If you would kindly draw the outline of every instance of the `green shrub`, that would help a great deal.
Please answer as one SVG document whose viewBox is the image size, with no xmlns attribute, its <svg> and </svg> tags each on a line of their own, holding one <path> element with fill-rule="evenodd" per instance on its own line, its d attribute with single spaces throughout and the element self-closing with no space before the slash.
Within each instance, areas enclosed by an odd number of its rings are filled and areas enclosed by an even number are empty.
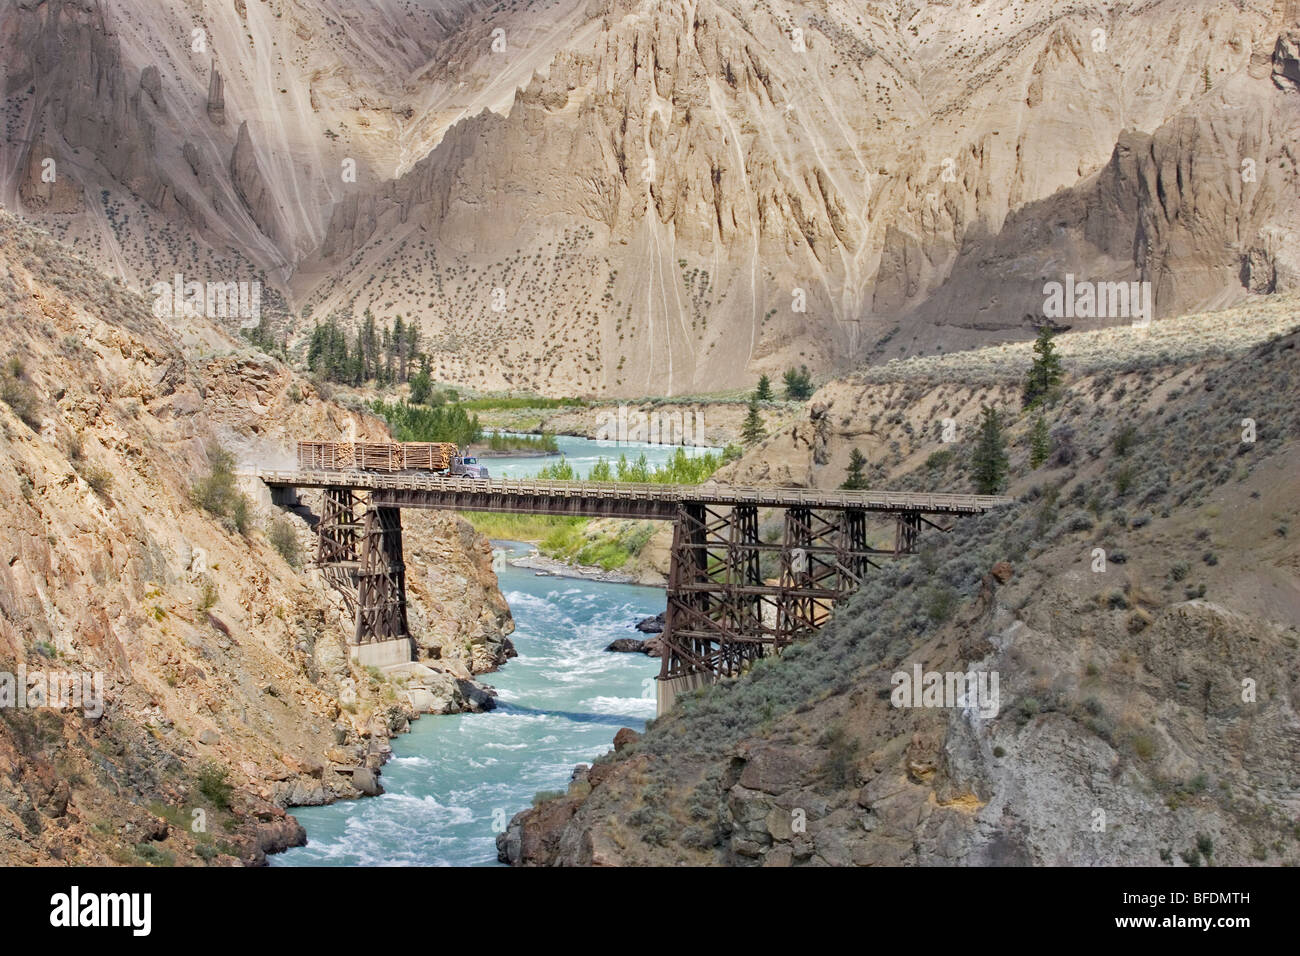
<svg viewBox="0 0 1300 956">
<path fill-rule="evenodd" d="M 558 443 L 554 435 L 544 432 L 539 435 L 509 435 L 493 432 L 486 437 L 487 444 L 489 449 L 495 452 L 521 451 L 542 452 L 558 452 Z"/>
<path fill-rule="evenodd" d="M 464 448 L 483 439 L 483 431 L 477 414 L 469 415 L 463 406 L 453 404 L 441 408 L 404 402 L 390 403 L 374 400 L 366 409 L 385 418 L 395 439 L 404 442 L 450 442 Z"/>
<path fill-rule="evenodd" d="M 924 609 L 927 617 L 934 623 L 943 623 L 950 619 L 958 604 L 958 597 L 949 587 L 931 587 L 927 589 L 924 601 Z"/>
<path fill-rule="evenodd" d="M 1130 744 L 1135 755 L 1142 761 L 1150 761 L 1155 754 L 1156 748 L 1155 740 L 1150 735 L 1143 733 L 1136 733 L 1130 739 Z"/>
<path fill-rule="evenodd" d="M 238 490 L 236 478 L 234 472 L 235 460 L 232 454 L 220 447 L 209 451 L 209 472 L 195 483 L 191 490 L 191 499 L 194 504 L 213 515 L 222 519 L 227 528 L 242 535 L 248 532 L 251 520 L 251 503 L 247 496 Z"/>
<path fill-rule="evenodd" d="M 198 771 L 198 786 L 201 794 L 215 806 L 220 809 L 229 809 L 234 787 L 228 780 L 228 769 L 214 762 L 207 762 Z"/>
<path fill-rule="evenodd" d="M 1112 450 L 1116 456 L 1123 457 L 1131 450 L 1136 441 L 1138 432 L 1134 425 L 1130 424 L 1122 427 L 1116 434 L 1112 440 Z"/>
<path fill-rule="evenodd" d="M 39 404 L 35 390 L 11 372 L 0 377 L 0 401 L 9 406 L 16 416 L 34 431 L 39 431 L 40 423 Z M 15 358 L 11 362 L 18 361 L 21 368 L 21 362 Z"/>
<path fill-rule="evenodd" d="M 172 852 L 160 848 L 151 843 L 140 843 L 135 846 L 135 855 L 143 862 L 150 865 L 165 866 L 173 866 L 176 858 Z"/>
<path fill-rule="evenodd" d="M 857 785 L 857 764 L 856 760 L 859 744 L 840 727 L 835 727 L 823 734 L 817 744 L 827 749 L 827 755 L 822 764 L 822 770 L 830 784 L 838 790 Z"/>
<path fill-rule="evenodd" d="M 298 568 L 301 564 L 302 557 L 297 534 L 290 520 L 284 517 L 279 517 L 273 521 L 267 531 L 267 537 L 270 543 L 291 567 Z"/>
<path fill-rule="evenodd" d="M 1092 529 L 1094 525 L 1093 517 L 1085 512 L 1075 512 L 1067 518 L 1065 522 L 1066 530 L 1070 532 L 1078 532 Z"/>
<path fill-rule="evenodd" d="M 946 468 L 950 462 L 953 456 L 953 452 L 948 449 L 944 449 L 931 453 L 927 458 L 925 464 L 926 469 L 930 471 L 938 471 Z"/>
<path fill-rule="evenodd" d="M 1116 471 L 1114 478 L 1114 485 L 1117 496 L 1123 497 L 1130 491 L 1135 477 L 1134 469 L 1127 464 Z"/>
<path fill-rule="evenodd" d="M 200 592 L 200 598 L 197 607 L 200 612 L 208 612 L 216 603 L 218 599 L 218 592 L 214 583 L 210 579 L 204 581 Z"/>
<path fill-rule="evenodd" d="M 107 497 L 111 491 L 113 484 L 113 478 L 111 472 L 104 468 L 92 465 L 83 465 L 79 470 L 80 475 L 95 493 L 103 497 Z"/>
</svg>

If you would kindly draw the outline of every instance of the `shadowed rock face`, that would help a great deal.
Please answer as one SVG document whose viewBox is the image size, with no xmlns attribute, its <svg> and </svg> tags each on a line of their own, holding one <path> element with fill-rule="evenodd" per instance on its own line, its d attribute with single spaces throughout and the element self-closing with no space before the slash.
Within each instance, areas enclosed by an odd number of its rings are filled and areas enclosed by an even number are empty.
<svg viewBox="0 0 1300 956">
<path fill-rule="evenodd" d="M 207 101 L 207 113 L 214 123 L 222 126 L 225 122 L 225 110 L 224 87 L 221 75 L 214 63 L 210 72 Z M 241 124 L 240 138 L 246 137 L 246 124 Z"/>
<path fill-rule="evenodd" d="M 264 235 L 273 240 L 277 237 L 279 230 L 273 196 L 265 183 L 248 130 L 248 126 L 245 121 L 240 127 L 230 162 L 230 176 L 236 191 L 248 212 Z"/>
<path fill-rule="evenodd" d="M 1292 29 L 1279 36 L 1272 56 L 1272 77 L 1275 84 L 1281 89 L 1300 90 L 1300 30 Z"/>
<path fill-rule="evenodd" d="M 281 18 L 256 5 L 208 23 L 205 53 L 184 48 L 192 24 L 179 0 L 118 0 L 100 7 L 50 0 L 15 5 L 0 15 L 7 90 L 35 89 L 9 119 L 60 152 L 82 149 L 66 174 L 89 195 L 140 203 L 97 254 L 143 284 L 173 269 L 259 272 L 288 297 L 275 316 L 284 327 L 337 308 L 417 315 L 439 379 L 494 387 L 605 394 L 673 394 L 738 385 L 804 360 L 817 369 L 1027 336 L 1045 319 L 1043 284 L 1068 272 L 1097 281 L 1151 281 L 1156 317 L 1228 303 L 1250 291 L 1286 291 L 1293 283 L 1297 188 L 1284 150 L 1296 137 L 1300 97 L 1295 4 L 1258 9 L 1202 3 L 1197 29 L 1184 28 L 1186 3 L 1162 0 L 1097 21 L 1088 10 L 1042 1 L 920 6 L 899 15 L 782 2 L 757 9 L 736 0 L 564 3 L 541 9 L 450 3 L 424 14 L 390 0 L 365 0 L 340 31 L 314 2 L 288 0 Z M 0 186 L 8 203 L 32 162 L 25 157 Z M 188 242 L 142 243 L 170 222 Z M 56 215 L 27 189 L 29 215 Z M 90 235 L 90 211 L 69 220 Z"/>
</svg>

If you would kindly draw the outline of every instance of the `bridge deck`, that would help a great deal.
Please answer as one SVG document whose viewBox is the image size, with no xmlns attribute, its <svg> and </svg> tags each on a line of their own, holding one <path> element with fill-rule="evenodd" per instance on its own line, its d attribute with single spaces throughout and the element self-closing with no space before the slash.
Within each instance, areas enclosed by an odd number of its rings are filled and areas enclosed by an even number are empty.
<svg viewBox="0 0 1300 956">
<path fill-rule="evenodd" d="M 589 516 L 640 517 L 670 520 L 677 516 L 679 505 L 689 503 L 724 507 L 739 506 L 855 510 L 893 514 L 970 515 L 1012 503 L 1012 499 L 998 496 L 734 486 L 721 484 L 687 485 L 523 479 L 480 479 L 348 471 L 257 470 L 254 475 L 270 487 L 347 488 L 372 491 L 375 504 L 386 506 Z"/>
</svg>

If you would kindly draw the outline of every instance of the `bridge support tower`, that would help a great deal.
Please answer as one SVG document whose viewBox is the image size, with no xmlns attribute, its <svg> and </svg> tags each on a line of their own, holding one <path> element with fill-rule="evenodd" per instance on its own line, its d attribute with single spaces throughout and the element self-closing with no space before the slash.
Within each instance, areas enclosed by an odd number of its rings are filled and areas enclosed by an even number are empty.
<svg viewBox="0 0 1300 956">
<path fill-rule="evenodd" d="M 361 664 L 379 666 L 408 662 L 413 658 L 408 625 L 400 508 L 380 506 L 346 487 L 325 488 L 321 519 L 317 526 L 317 565 L 329 583 L 339 591 L 355 622 L 353 637 L 353 655 Z"/>
<path fill-rule="evenodd" d="M 868 544 L 866 511 L 795 506 L 784 509 L 784 529 L 777 540 L 759 540 L 757 508 L 742 505 L 725 510 L 699 503 L 682 503 L 674 525 L 661 669 L 657 685 L 657 711 L 661 714 L 671 709 L 677 696 L 724 678 L 738 675 L 760 657 L 779 653 L 783 648 L 816 632 L 829 616 L 834 605 L 860 587 L 874 563 L 872 556 L 913 554 L 922 523 L 946 531 L 914 512 L 897 513 L 894 549 L 876 550 Z M 775 577 L 764 578 L 763 569 Z"/>
</svg>

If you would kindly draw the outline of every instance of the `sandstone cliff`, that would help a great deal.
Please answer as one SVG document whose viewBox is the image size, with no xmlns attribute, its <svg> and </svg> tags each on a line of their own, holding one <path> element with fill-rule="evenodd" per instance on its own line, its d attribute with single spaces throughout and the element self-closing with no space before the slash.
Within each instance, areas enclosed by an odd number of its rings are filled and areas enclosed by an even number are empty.
<svg viewBox="0 0 1300 956">
<path fill-rule="evenodd" d="M 348 622 L 336 593 L 300 560 L 312 543 L 304 521 L 272 507 L 250 484 L 250 508 L 233 507 L 232 496 L 200 508 L 194 491 L 213 472 L 212 453 L 223 448 L 244 465 L 283 465 L 298 435 L 385 437 L 381 423 L 325 401 L 280 363 L 235 341 L 199 318 L 168 326 L 152 314 L 149 304 L 39 232 L 0 212 L 0 297 L 4 301 L 0 430 L 0 672 L 101 673 L 104 710 L 0 708 L 0 857 L 11 863 L 259 862 L 264 853 L 303 839 L 284 807 L 372 793 L 389 741 L 416 713 L 397 682 L 354 672 L 347 655 Z M 497 590 L 485 544 L 455 515 L 414 522 L 412 614 L 427 663 L 444 661 L 452 695 L 443 706 L 471 707 L 469 676 L 496 667 L 509 652 L 510 616 Z"/>
</svg>

